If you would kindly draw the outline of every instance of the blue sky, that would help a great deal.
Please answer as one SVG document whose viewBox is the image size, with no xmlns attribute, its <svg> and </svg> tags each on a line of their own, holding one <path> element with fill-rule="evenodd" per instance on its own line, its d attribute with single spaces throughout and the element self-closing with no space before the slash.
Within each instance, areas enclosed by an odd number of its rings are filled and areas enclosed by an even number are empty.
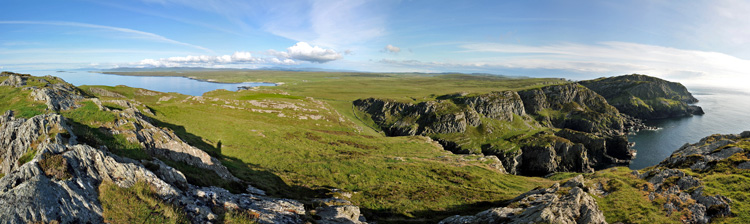
<svg viewBox="0 0 750 224">
<path fill-rule="evenodd" d="M 240 68 L 284 67 L 336 69 L 381 72 L 475 72 L 522 76 L 555 77 L 582 79 L 633 73 L 644 73 L 686 83 L 703 84 L 731 83 L 739 88 L 750 84 L 746 71 L 750 71 L 750 2 L 742 1 L 421 1 L 414 0 L 340 1 L 151 0 L 133 1 L 49 1 L 5 0 L 0 3 L 0 65 L 0 70 L 20 70 L 131 67 L 165 67 L 178 66 Z"/>
</svg>

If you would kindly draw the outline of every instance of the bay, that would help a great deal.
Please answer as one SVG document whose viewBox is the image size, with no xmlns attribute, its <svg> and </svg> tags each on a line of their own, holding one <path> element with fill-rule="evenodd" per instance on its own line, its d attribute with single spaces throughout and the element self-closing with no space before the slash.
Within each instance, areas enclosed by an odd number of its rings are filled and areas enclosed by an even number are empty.
<svg viewBox="0 0 750 224">
<path fill-rule="evenodd" d="M 659 128 L 655 130 L 643 130 L 627 136 L 630 142 L 635 142 L 634 148 L 637 152 L 636 157 L 630 165 L 630 169 L 640 169 L 655 165 L 671 155 L 676 150 L 687 143 L 695 143 L 705 137 L 715 134 L 736 134 L 750 130 L 750 94 L 742 92 L 712 88 L 714 89 L 703 88 L 690 90 L 699 101 L 696 105 L 701 106 L 706 114 L 688 117 L 648 121 L 645 124 Z"/>
<path fill-rule="evenodd" d="M 187 95 L 197 96 L 201 96 L 203 93 L 219 89 L 224 89 L 232 91 L 236 91 L 240 87 L 271 86 L 277 85 L 273 83 L 246 82 L 244 83 L 224 83 L 210 82 L 182 77 L 158 76 L 127 76 L 80 71 L 53 71 L 39 70 L 37 71 L 19 71 L 19 73 L 25 73 L 40 76 L 51 75 L 61 78 L 67 82 L 77 86 L 84 85 L 99 85 L 112 86 L 123 85 L 131 87 L 147 89 L 162 92 L 175 92 Z"/>
</svg>

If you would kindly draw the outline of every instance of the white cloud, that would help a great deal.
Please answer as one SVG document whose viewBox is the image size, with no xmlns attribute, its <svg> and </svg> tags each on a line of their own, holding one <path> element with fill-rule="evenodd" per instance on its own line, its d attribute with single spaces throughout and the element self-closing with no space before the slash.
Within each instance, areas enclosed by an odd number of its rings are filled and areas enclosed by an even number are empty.
<svg viewBox="0 0 750 224">
<path fill-rule="evenodd" d="M 335 60 L 341 59 L 343 55 L 331 49 L 326 49 L 316 46 L 312 46 L 305 42 L 299 42 L 291 47 L 287 48 L 287 52 L 285 52 L 288 57 L 294 59 L 312 62 L 319 63 L 323 63 Z"/>
<path fill-rule="evenodd" d="M 289 59 L 267 58 L 255 57 L 249 52 L 236 52 L 231 55 L 213 56 L 202 55 L 198 56 L 174 57 L 158 59 L 144 59 L 137 63 L 130 65 L 153 67 L 171 67 L 194 66 L 202 66 L 213 67 L 230 64 L 274 64 L 287 65 L 298 64 L 293 60 Z"/>
<path fill-rule="evenodd" d="M 384 49 L 385 52 L 394 53 L 398 53 L 402 50 L 400 48 L 389 44 L 390 45 L 387 45 Z"/>
<path fill-rule="evenodd" d="M 163 58 L 159 59 L 144 59 L 137 63 L 131 65 L 139 66 L 160 67 L 202 66 L 215 67 L 224 65 L 249 64 L 263 64 L 286 65 L 292 65 L 299 64 L 297 60 L 318 63 L 324 63 L 342 58 L 342 54 L 338 53 L 331 49 L 326 49 L 316 46 L 312 46 L 305 42 L 300 42 L 288 48 L 286 52 L 277 51 L 272 49 L 262 53 L 272 57 L 259 57 L 253 56 L 251 52 L 241 51 L 236 52 L 230 55 L 213 56 L 205 55 Z"/>
<path fill-rule="evenodd" d="M 465 51 L 459 53 L 490 55 L 489 57 L 441 62 L 435 62 L 411 60 L 382 60 L 378 62 L 400 67 L 421 67 L 428 70 L 449 71 L 455 70 L 485 72 L 494 72 L 503 70 L 536 69 L 563 70 L 583 74 L 589 78 L 604 76 L 634 73 L 643 73 L 689 84 L 698 85 L 704 85 L 727 86 L 736 88 L 750 85 L 750 77 L 747 73 L 750 69 L 750 60 L 743 59 L 717 52 L 688 50 L 658 46 L 623 42 L 603 42 L 591 45 L 570 43 L 539 46 L 487 43 L 464 44 L 459 46 Z"/>
</svg>

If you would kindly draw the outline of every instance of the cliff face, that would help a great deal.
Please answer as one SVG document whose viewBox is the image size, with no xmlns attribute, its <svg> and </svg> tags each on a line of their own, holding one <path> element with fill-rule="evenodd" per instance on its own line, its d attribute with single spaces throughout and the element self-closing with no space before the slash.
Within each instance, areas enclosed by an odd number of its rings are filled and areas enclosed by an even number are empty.
<svg viewBox="0 0 750 224">
<path fill-rule="evenodd" d="M 455 153 L 479 153 L 498 156 L 508 173 L 528 175 L 544 175 L 554 172 L 591 172 L 595 169 L 618 165 L 627 164 L 633 155 L 624 136 L 626 119 L 600 95 L 578 84 L 564 84 L 544 87 L 520 92 L 506 91 L 475 95 L 455 94 L 438 97 L 435 101 L 422 102 L 417 104 L 372 98 L 353 101 L 354 106 L 368 115 L 385 134 L 391 136 L 414 135 L 424 135 L 437 139 L 444 148 Z M 531 132 L 508 138 L 497 132 L 516 132 L 520 130 Z M 544 130 L 549 128 L 558 128 L 563 130 L 557 133 L 546 131 L 537 133 L 531 130 Z M 494 142 L 499 138 L 506 138 L 503 144 Z"/>
<path fill-rule="evenodd" d="M 378 99 L 370 98 L 353 101 L 354 106 L 371 115 L 371 119 L 377 124 L 390 136 L 415 135 L 425 135 L 439 133 L 461 133 L 467 130 L 467 126 L 476 127 L 482 124 L 480 116 L 503 121 L 513 121 L 515 115 L 525 115 L 523 105 L 517 93 L 510 91 L 506 91 L 465 97 L 459 95 L 445 96 L 443 100 L 423 102 L 417 104 L 400 102 L 384 99 Z"/>
<path fill-rule="evenodd" d="M 582 85 L 600 94 L 607 99 L 608 103 L 615 107 L 621 112 L 640 119 L 660 119 L 664 118 L 697 115 L 703 114 L 703 110 L 697 106 L 689 105 L 698 101 L 682 84 L 644 75 L 632 74 L 634 75 L 628 75 L 584 81 L 578 82 Z"/>
<path fill-rule="evenodd" d="M 615 108 L 608 104 L 606 100 L 598 94 L 582 86 L 574 84 L 563 84 L 543 87 L 539 89 L 520 91 L 519 94 L 523 101 L 528 114 L 536 115 L 541 122 L 557 128 L 565 128 L 590 133 L 621 134 L 625 131 L 624 119 Z"/>
</svg>

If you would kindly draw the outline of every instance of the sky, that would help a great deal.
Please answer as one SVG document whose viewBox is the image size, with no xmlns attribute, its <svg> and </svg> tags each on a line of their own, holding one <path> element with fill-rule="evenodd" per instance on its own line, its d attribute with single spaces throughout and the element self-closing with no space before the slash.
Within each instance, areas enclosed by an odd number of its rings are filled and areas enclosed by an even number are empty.
<svg viewBox="0 0 750 224">
<path fill-rule="evenodd" d="M 486 73 L 512 76 L 555 77 L 578 80 L 635 73 L 646 74 L 693 85 L 717 85 L 748 89 L 750 65 L 750 1 L 735 0 L 657 1 L 555 1 L 485 1 L 353 0 L 349 1 L 183 0 L 84 1 L 70 0 L 3 0 L 0 5 L 0 70 L 15 71 L 35 70 L 98 69 L 129 67 L 291 68 L 298 69 L 311 68 L 373 72 L 445 72 Z"/>
</svg>

